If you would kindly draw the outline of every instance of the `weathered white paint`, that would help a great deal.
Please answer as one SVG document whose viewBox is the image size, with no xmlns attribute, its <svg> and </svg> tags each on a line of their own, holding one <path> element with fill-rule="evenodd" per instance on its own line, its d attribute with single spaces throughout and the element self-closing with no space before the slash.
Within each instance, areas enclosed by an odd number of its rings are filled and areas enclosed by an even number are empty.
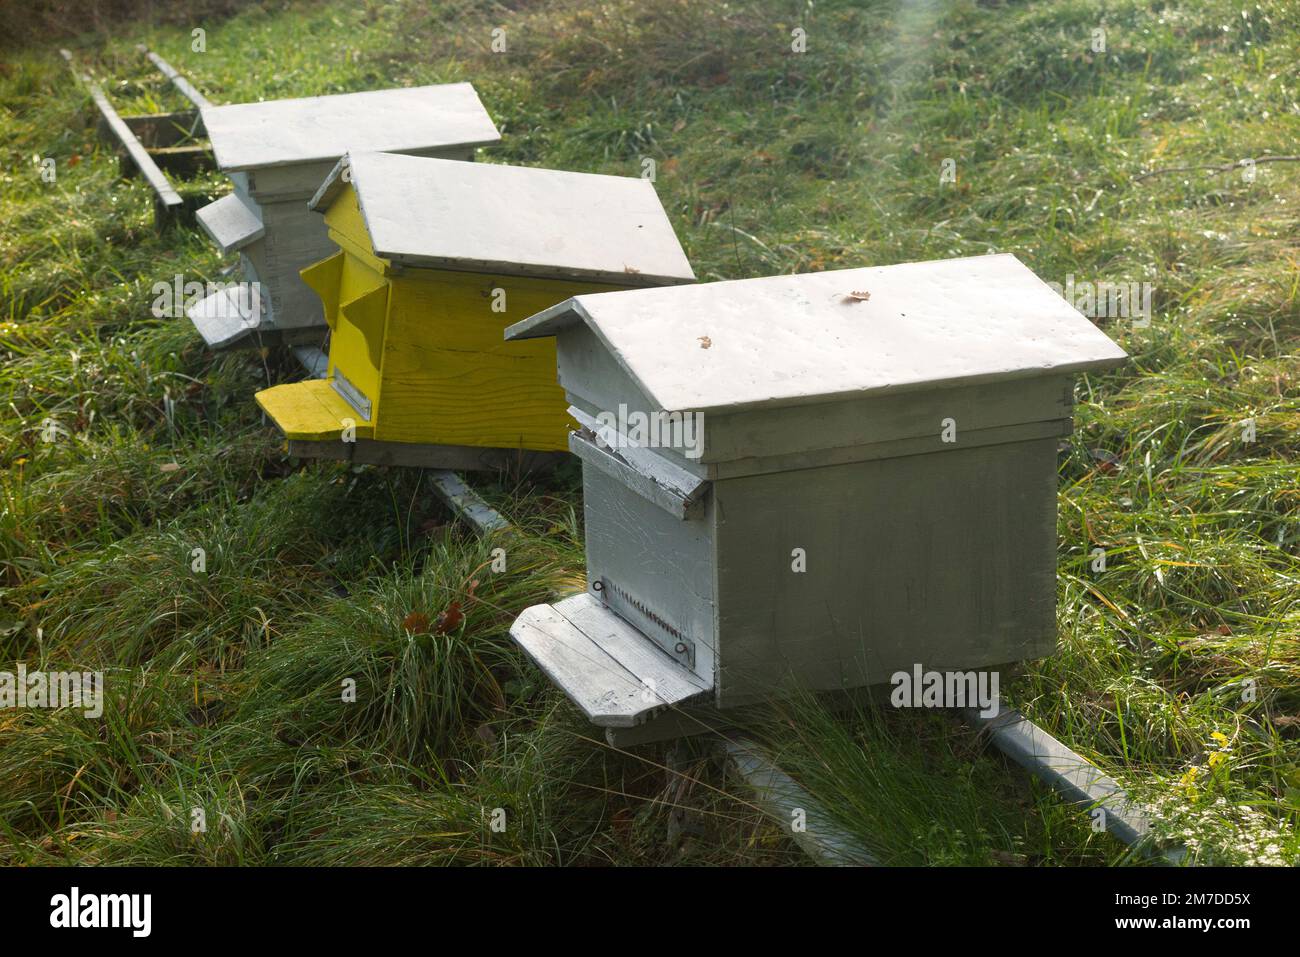
<svg viewBox="0 0 1300 957">
<path fill-rule="evenodd" d="M 506 531 L 510 528 L 509 522 L 497 511 L 490 506 L 455 472 L 445 469 L 434 469 L 428 473 L 435 495 L 459 518 L 465 521 L 480 535 Z"/>
<path fill-rule="evenodd" d="M 992 257 L 577 297 L 506 330 L 508 339 L 556 334 L 558 371 L 576 419 L 602 440 L 578 436 L 572 446 L 583 458 L 587 575 L 592 599 L 637 630 L 643 648 L 664 652 L 708 684 L 719 712 L 762 702 L 790 687 L 831 693 L 882 684 L 919 661 L 936 670 L 987 669 L 1050 655 L 1055 649 L 1055 576 L 1057 442 L 1072 429 L 1073 371 L 1118 365 L 1124 352 L 1011 256 Z M 702 411 L 704 441 L 695 460 L 658 445 L 631 447 L 609 432 L 603 412 L 625 409 L 646 413 Z M 673 714 L 617 739 L 639 740 L 690 729 Z"/>
<path fill-rule="evenodd" d="M 643 179 L 456 161 L 371 152 L 352 152 L 339 163 L 310 202 L 313 209 L 324 210 L 344 184 L 345 171 L 356 191 L 375 255 L 401 265 L 596 280 L 628 286 L 692 282 L 695 277 L 652 184 Z"/>
<path fill-rule="evenodd" d="M 471 84 L 457 83 L 205 107 L 201 112 L 219 168 L 224 172 L 336 160 L 352 147 L 407 152 L 457 146 L 482 146 L 499 142 L 500 135 Z"/>
<path fill-rule="evenodd" d="M 551 335 L 580 321 L 587 324 L 637 385 L 661 409 L 669 411 L 713 411 L 784 406 L 895 391 L 935 388 L 1111 367 L 1127 354 L 1010 254 L 578 296 L 506 329 L 507 340 Z"/>
<path fill-rule="evenodd" d="M 207 296 L 186 310 L 186 314 L 209 347 L 215 349 L 224 348 L 252 333 L 259 326 L 259 319 L 253 316 L 247 306 L 251 299 L 241 288 L 242 284 L 223 287 Z"/>
<path fill-rule="evenodd" d="M 697 511 L 696 506 L 706 490 L 707 482 L 648 449 L 639 447 L 622 440 L 619 434 L 578 408 L 571 405 L 567 412 L 582 426 L 584 431 L 570 434 L 569 448 L 587 464 L 606 472 L 677 517 L 683 519 Z"/>
<path fill-rule="evenodd" d="M 1066 798 L 1090 813 L 1099 810 L 1104 813 L 1105 831 L 1149 856 L 1160 857 L 1165 863 L 1181 865 L 1186 857 L 1186 849 L 1181 847 L 1159 847 L 1154 843 L 1150 819 L 1145 809 L 1134 802 L 1116 781 L 1017 711 L 1001 708 L 996 716 L 986 717 L 976 708 L 962 709 L 962 714 L 970 724 L 988 734 L 995 745 L 1008 756 Z"/>
<path fill-rule="evenodd" d="M 649 643 L 639 632 L 586 593 L 548 605 L 539 605 L 526 609 L 511 626 L 511 635 L 549 677 L 563 690 L 594 724 L 605 727 L 633 727 L 659 712 L 708 692 L 708 684 Z"/>
<path fill-rule="evenodd" d="M 211 203 L 197 211 L 196 218 L 204 230 L 215 242 L 223 254 L 238 250 L 263 237 L 265 233 L 261 212 L 257 205 L 237 191 Z"/>
</svg>

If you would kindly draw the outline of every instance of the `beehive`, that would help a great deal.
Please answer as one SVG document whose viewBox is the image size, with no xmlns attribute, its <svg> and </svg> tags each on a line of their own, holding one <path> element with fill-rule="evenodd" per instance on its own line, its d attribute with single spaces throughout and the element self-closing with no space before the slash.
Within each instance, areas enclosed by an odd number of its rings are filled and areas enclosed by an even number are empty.
<svg viewBox="0 0 1300 957">
<path fill-rule="evenodd" d="M 511 341 L 556 337 L 559 377 L 582 428 L 570 437 L 571 448 L 583 461 L 588 591 L 555 604 L 530 607 L 511 628 L 518 642 L 611 739 L 627 743 L 687 731 L 698 713 L 761 702 L 789 685 L 826 693 L 886 683 L 895 671 L 980 669 L 1050 655 L 1055 649 L 1056 447 L 1072 426 L 1073 374 L 1121 363 L 1124 352 L 1010 254 L 576 297 L 506 330 Z M 682 413 L 697 431 L 661 429 L 659 448 L 636 414 Z"/>
<path fill-rule="evenodd" d="M 506 343 L 504 327 L 576 294 L 693 281 L 693 273 L 651 184 L 647 180 L 361 152 L 341 160 L 310 203 L 322 215 L 337 252 L 303 271 L 304 279 L 319 295 L 331 328 L 328 378 L 273 387 L 258 394 L 258 402 L 287 437 L 291 455 L 467 469 L 518 461 L 524 451 L 551 453 L 567 448 L 566 399 L 555 381 L 555 350 L 551 341 Z"/>
<path fill-rule="evenodd" d="M 197 220 L 225 254 L 238 250 L 244 282 L 258 282 L 259 296 L 229 289 L 217 291 L 187 311 L 210 347 L 221 348 L 276 339 L 283 341 L 320 343 L 326 326 L 319 299 L 303 284 L 298 271 L 333 251 L 323 222 L 306 205 L 339 158 L 352 147 L 464 160 L 473 159 L 475 148 L 500 141 L 494 124 L 469 82 L 254 103 L 204 107 L 202 113 L 218 166 L 233 180 L 234 192 L 198 211 Z"/>
</svg>

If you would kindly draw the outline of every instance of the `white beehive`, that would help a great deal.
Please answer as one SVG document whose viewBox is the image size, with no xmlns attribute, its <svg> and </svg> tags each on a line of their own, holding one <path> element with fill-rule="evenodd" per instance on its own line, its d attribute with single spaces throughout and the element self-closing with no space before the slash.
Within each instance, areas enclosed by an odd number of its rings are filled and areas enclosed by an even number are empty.
<svg viewBox="0 0 1300 957">
<path fill-rule="evenodd" d="M 1121 363 L 1124 352 L 1010 254 L 575 297 L 506 330 L 508 339 L 555 336 L 560 380 L 581 428 L 569 443 L 583 461 L 588 592 L 524 612 L 511 629 L 517 641 L 611 739 L 626 743 L 699 729 L 699 712 L 762 702 L 788 683 L 823 693 L 887 683 L 896 670 L 975 670 L 1049 655 L 1055 648 L 1056 463 L 1058 441 L 1072 430 L 1073 374 Z M 679 430 L 658 429 L 673 447 L 653 447 L 639 415 L 680 414 Z"/>
<path fill-rule="evenodd" d="M 343 154 L 355 148 L 470 161 L 477 147 L 498 143 L 500 135 L 470 83 L 458 83 L 203 108 L 202 115 L 219 168 L 231 177 L 235 191 L 198 211 L 198 221 L 224 252 L 239 251 L 244 281 L 259 283 L 260 297 L 220 290 L 187 312 L 211 348 L 222 348 L 249 341 L 252 332 L 290 342 L 320 342 L 326 325 L 320 300 L 302 281 L 298 270 L 334 252 L 323 220 L 308 208 L 308 202 Z M 260 315 L 252 315 L 252 307 L 260 304 Z"/>
</svg>

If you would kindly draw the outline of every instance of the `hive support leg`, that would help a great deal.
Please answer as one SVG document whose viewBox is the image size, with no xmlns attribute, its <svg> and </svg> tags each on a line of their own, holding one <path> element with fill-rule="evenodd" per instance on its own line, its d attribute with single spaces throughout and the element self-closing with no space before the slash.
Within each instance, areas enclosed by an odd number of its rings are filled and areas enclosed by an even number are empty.
<svg viewBox="0 0 1300 957">
<path fill-rule="evenodd" d="M 805 789 L 768 760 L 753 742 L 742 737 L 732 738 L 723 737 L 723 745 L 725 752 L 737 771 L 753 791 L 758 805 L 769 818 L 788 831 L 797 844 L 817 863 L 824 866 L 873 866 L 880 863 L 856 838 L 836 823 Z"/>
<path fill-rule="evenodd" d="M 962 709 L 962 714 L 971 725 L 988 734 L 990 739 L 1003 753 L 1049 785 L 1069 801 L 1079 805 L 1091 814 L 1100 810 L 1103 830 L 1143 853 L 1174 865 L 1182 864 L 1187 856 L 1182 847 L 1158 848 L 1154 845 L 1150 821 L 1144 810 L 1132 801 L 1120 785 L 1080 755 L 1070 749 L 1017 711 L 1003 708 L 995 717 L 983 717 L 978 709 Z"/>
<path fill-rule="evenodd" d="M 150 155 L 161 169 L 183 178 L 191 177 L 200 172 L 215 168 L 208 147 L 198 145 L 180 145 L 179 146 L 149 148 Z M 205 206 L 210 200 L 205 196 Z"/>
<path fill-rule="evenodd" d="M 502 515 L 490 506 L 453 471 L 444 469 L 428 471 L 434 493 L 457 517 L 471 526 L 477 533 L 483 535 L 510 530 L 510 524 Z"/>
<path fill-rule="evenodd" d="M 292 347 L 293 354 L 311 378 L 325 378 L 328 371 L 328 355 L 321 349 L 314 346 L 301 345 Z"/>
</svg>

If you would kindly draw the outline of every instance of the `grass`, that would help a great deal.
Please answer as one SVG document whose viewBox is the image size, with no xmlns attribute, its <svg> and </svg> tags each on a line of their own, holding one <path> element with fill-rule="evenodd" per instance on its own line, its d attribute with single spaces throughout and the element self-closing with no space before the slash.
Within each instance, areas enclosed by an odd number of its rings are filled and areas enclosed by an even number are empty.
<svg viewBox="0 0 1300 957">
<path fill-rule="evenodd" d="M 1098 319 L 1134 358 L 1124 369 L 1078 383 L 1075 432 L 1060 456 L 1058 653 L 1003 684 L 1011 702 L 1151 804 L 1164 831 L 1204 863 L 1300 863 L 1300 483 L 1297 479 L 1300 170 L 1293 164 L 1137 178 L 1151 169 L 1293 153 L 1300 125 L 1295 57 L 1300 14 L 1287 2 L 820 3 L 542 0 L 514 6 L 400 2 L 219 5 L 199 22 L 122 20 L 108 40 L 89 34 L 70 43 L 125 113 L 183 106 L 133 50 L 138 41 L 160 51 L 217 103 L 471 79 L 504 133 L 488 160 L 638 176 L 653 159 L 658 190 L 700 278 L 718 279 L 1008 251 L 1050 281 L 1146 281 L 1155 289 L 1150 326 Z M 519 608 L 573 588 L 582 576 L 580 496 L 572 469 L 543 485 L 501 480 L 482 490 L 524 527 L 503 575 L 486 568 L 492 543 L 468 539 L 430 499 L 418 473 L 289 462 L 259 417 L 251 391 L 297 374 L 283 355 L 208 356 L 187 323 L 150 314 L 154 282 L 218 279 L 222 261 L 195 230 L 153 231 L 147 187 L 122 180 L 54 46 L 39 42 L 6 58 L 0 83 L 0 662 L 107 672 L 110 699 L 102 722 L 66 710 L 0 712 L 0 861 L 8 863 L 801 864 L 800 851 L 706 747 L 608 749 L 511 646 L 505 628 Z M 1137 864 L 1124 848 L 990 753 L 951 715 L 864 710 L 844 717 L 797 700 L 745 728 L 887 864 Z M 217 176 L 184 184 L 196 196 L 224 190 Z M 494 27 L 505 27 L 508 51 L 491 52 Z M 791 51 L 793 29 L 806 30 L 807 53 Z M 55 159 L 55 183 L 39 178 L 42 158 Z M 454 601 L 465 620 L 438 630 Z M 939 182 L 944 159 L 953 160 L 956 182 Z"/>
</svg>

